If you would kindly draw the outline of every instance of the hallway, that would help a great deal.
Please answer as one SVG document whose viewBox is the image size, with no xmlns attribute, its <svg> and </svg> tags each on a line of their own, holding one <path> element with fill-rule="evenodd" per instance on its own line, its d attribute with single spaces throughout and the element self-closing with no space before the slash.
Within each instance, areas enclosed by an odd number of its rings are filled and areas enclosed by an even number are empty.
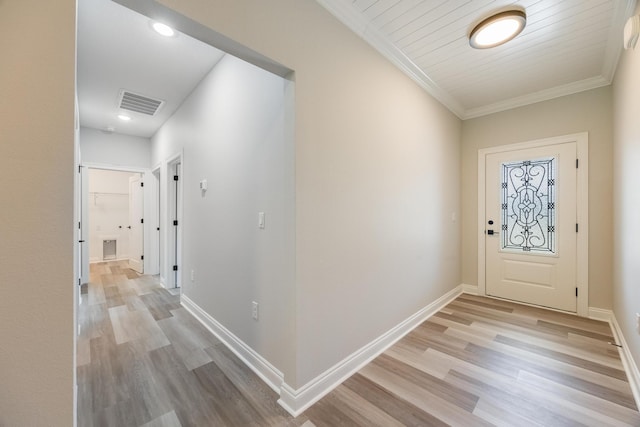
<svg viewBox="0 0 640 427">
<path fill-rule="evenodd" d="M 302 417 L 295 421 L 276 403 L 277 395 L 256 376 L 234 355 L 186 311 L 179 303 L 179 297 L 161 287 L 153 277 L 139 275 L 126 267 L 126 261 L 91 264 L 91 281 L 83 292 L 79 315 L 81 329 L 78 345 L 78 426 L 174 426 L 275 425 L 282 426 L 303 424 Z"/>
<path fill-rule="evenodd" d="M 84 287 L 79 315 L 81 329 L 78 344 L 78 426 L 312 426 L 540 425 L 638 426 L 640 418 L 616 349 L 608 343 L 613 340 L 609 326 L 601 322 L 501 301 L 463 294 L 294 420 L 276 403 L 278 396 L 179 304 L 179 297 L 162 288 L 153 277 L 141 276 L 126 267 L 126 261 L 92 264 L 90 285 Z"/>
</svg>

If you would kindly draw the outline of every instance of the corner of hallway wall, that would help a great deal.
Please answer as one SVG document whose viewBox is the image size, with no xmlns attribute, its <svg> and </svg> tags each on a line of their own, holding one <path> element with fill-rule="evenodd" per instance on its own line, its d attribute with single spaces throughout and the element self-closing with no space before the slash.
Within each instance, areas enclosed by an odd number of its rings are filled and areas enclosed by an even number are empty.
<svg viewBox="0 0 640 427">
<path fill-rule="evenodd" d="M 640 407 L 640 371 L 632 353 L 633 349 L 628 343 L 624 333 L 622 331 L 615 315 L 612 312 L 609 321 L 615 338 L 615 342 L 619 345 L 618 349 L 622 364 L 627 376 L 628 381 L 637 407 Z"/>
<path fill-rule="evenodd" d="M 248 0 L 187 0 L 182 2 L 160 1 L 176 10 L 155 10 L 165 15 L 182 14 L 295 71 L 295 257 L 295 286 L 290 297 L 295 298 L 295 347 L 296 369 L 292 379 L 286 371 L 285 380 L 293 389 L 302 386 L 402 320 L 460 284 L 460 143 L 461 121 L 370 46 L 313 0 L 281 0 L 267 3 Z M 185 166 L 188 171 L 188 153 L 185 149 Z"/>
<path fill-rule="evenodd" d="M 612 121 L 612 89 L 608 86 L 485 116 L 463 121 L 462 140 L 462 240 L 462 282 L 477 285 L 477 259 L 478 153 L 478 149 L 588 131 L 589 140 L 589 306 L 606 309 L 612 308 L 612 296 L 611 283 L 612 279 L 613 217 L 610 207 L 612 203 L 613 152 L 612 147 L 613 134 Z"/>
<path fill-rule="evenodd" d="M 637 218 L 640 207 L 640 193 L 638 189 L 637 173 L 640 162 L 640 83 L 640 45 L 634 49 L 623 51 L 613 83 L 614 143 L 614 179 L 613 194 L 614 228 L 613 304 L 613 311 L 628 347 L 628 353 L 634 358 L 636 366 L 640 365 L 640 332 L 637 327 L 636 313 L 640 313 L 640 288 L 639 284 L 640 272 L 640 248 L 637 243 L 640 236 L 640 223 Z M 640 5 L 634 13 L 640 15 Z"/>
<path fill-rule="evenodd" d="M 3 294 L 0 305 L 0 426 L 74 426 L 74 311 L 74 227 L 75 87 L 75 34 L 76 0 L 63 0 L 53 3 L 13 0 L 0 1 L 0 51 L 2 55 L 0 70 L 0 150 L 3 163 L 0 173 L 0 198 L 12 206 L 3 208 L 0 230 L 0 285 Z"/>
<path fill-rule="evenodd" d="M 441 310 L 463 293 L 473 290 L 461 284 L 450 290 L 425 306 L 410 316 L 364 345 L 299 388 L 295 389 L 285 382 L 281 385 L 279 404 L 291 414 L 296 417 L 369 363 L 425 321 L 434 314 Z"/>
</svg>

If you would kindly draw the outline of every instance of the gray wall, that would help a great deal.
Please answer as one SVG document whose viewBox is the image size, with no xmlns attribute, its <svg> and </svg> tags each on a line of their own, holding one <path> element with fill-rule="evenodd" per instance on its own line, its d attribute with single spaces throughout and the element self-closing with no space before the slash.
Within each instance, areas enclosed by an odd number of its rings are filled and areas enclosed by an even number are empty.
<svg viewBox="0 0 640 427">
<path fill-rule="evenodd" d="M 638 221 L 640 205 L 640 194 L 637 177 L 640 160 L 640 45 L 633 50 L 624 51 L 614 80 L 613 92 L 614 128 L 614 213 L 614 312 L 636 363 L 640 363 L 640 337 L 636 325 L 636 313 L 640 313 L 640 248 L 637 243 L 640 236 L 640 225 Z M 640 6 L 636 9 L 635 14 L 640 14 Z"/>
<path fill-rule="evenodd" d="M 227 55 L 215 66 L 167 123 L 153 137 L 153 162 L 163 164 L 162 176 L 166 176 L 166 159 L 183 150 L 182 177 L 183 201 L 183 254 L 182 275 L 183 293 L 247 344 L 281 370 L 293 373 L 295 320 L 294 299 L 294 252 L 293 147 L 285 139 L 285 89 L 290 82 L 231 56 Z M 254 321 L 251 316 L 251 301 L 259 302 L 259 321 Z M 266 212 L 266 228 L 258 229 L 258 212 Z M 203 194 L 199 188 L 199 181 L 208 180 L 208 190 Z M 162 180 L 163 200 L 167 200 L 166 180 Z M 191 269 L 195 275 L 195 281 L 190 280 Z"/>
</svg>

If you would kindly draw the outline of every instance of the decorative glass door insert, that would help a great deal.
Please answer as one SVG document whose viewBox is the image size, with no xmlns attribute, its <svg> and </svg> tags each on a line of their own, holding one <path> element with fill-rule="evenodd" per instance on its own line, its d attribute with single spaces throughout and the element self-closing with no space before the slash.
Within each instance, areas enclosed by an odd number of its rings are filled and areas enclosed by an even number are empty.
<svg viewBox="0 0 640 427">
<path fill-rule="evenodd" d="M 512 252 L 533 252 L 543 254 L 556 254 L 556 229 L 556 202 L 555 198 L 556 180 L 556 158 L 543 158 L 541 159 L 501 163 L 501 250 Z"/>
</svg>

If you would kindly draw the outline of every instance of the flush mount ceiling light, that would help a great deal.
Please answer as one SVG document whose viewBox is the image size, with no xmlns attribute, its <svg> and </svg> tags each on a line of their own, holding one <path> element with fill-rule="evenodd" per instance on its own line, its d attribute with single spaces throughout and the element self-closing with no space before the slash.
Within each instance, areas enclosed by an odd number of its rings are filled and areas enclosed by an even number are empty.
<svg viewBox="0 0 640 427">
<path fill-rule="evenodd" d="M 172 37 L 176 34 L 174 30 L 169 26 L 163 23 L 159 22 L 155 22 L 153 23 L 152 24 L 152 28 L 159 34 L 166 37 Z"/>
<path fill-rule="evenodd" d="M 495 47 L 503 44 L 511 40 L 521 33 L 526 24 L 526 14 L 520 10 L 510 10 L 495 14 L 485 19 L 473 28 L 469 36 L 469 42 L 472 47 L 478 49 L 483 49 Z"/>
<path fill-rule="evenodd" d="M 118 114 L 118 119 L 119 119 L 126 122 L 131 120 L 131 117 L 124 114 Z"/>
</svg>

